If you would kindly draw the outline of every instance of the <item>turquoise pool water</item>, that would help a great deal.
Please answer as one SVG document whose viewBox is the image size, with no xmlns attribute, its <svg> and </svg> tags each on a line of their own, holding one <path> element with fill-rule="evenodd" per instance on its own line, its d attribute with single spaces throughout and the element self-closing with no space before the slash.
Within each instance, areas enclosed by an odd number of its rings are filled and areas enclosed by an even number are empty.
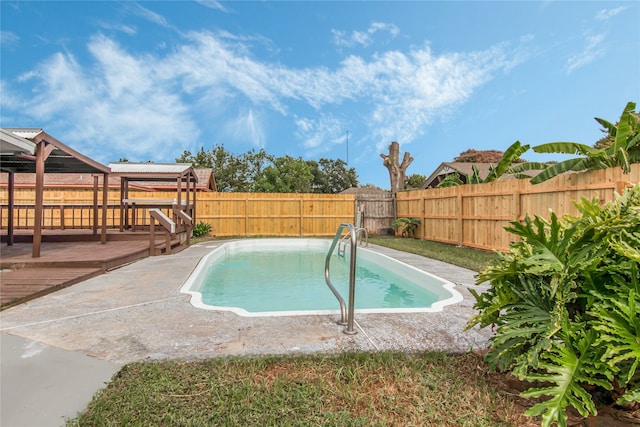
<svg viewBox="0 0 640 427">
<path fill-rule="evenodd" d="M 326 284 L 324 276 L 325 257 L 331 242 L 318 239 L 261 239 L 250 241 L 230 242 L 215 250 L 202 260 L 181 291 L 193 294 L 192 303 L 201 308 L 230 310 L 242 315 L 301 314 L 339 312 L 339 303 Z M 361 312 L 412 311 L 435 311 L 440 308 L 444 299 L 450 301 L 460 294 L 450 289 L 453 284 L 387 257 L 359 247 L 357 260 L 355 308 Z M 331 281 L 346 301 L 348 293 L 349 251 L 345 257 L 331 256 Z"/>
</svg>

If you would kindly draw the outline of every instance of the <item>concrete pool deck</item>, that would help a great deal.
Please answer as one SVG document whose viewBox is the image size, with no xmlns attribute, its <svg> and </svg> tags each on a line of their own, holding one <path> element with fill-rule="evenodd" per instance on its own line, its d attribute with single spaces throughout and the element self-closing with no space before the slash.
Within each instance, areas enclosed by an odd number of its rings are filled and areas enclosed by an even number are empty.
<svg viewBox="0 0 640 427">
<path fill-rule="evenodd" d="M 453 282 L 465 299 L 460 303 L 445 307 L 442 312 L 395 314 L 356 314 L 358 335 L 345 335 L 342 327 L 336 324 L 340 314 L 269 317 L 242 317 L 230 312 L 197 309 L 190 304 L 188 295 L 180 293 L 180 289 L 202 256 L 226 241 L 210 241 L 194 245 L 174 255 L 147 258 L 56 292 L 0 312 L 3 354 L 2 395 L 18 388 L 5 382 L 5 347 L 10 335 L 24 339 L 24 345 L 36 344 L 71 352 L 103 362 L 106 369 L 119 367 L 129 362 L 157 359 L 196 359 L 225 356 L 319 353 L 389 350 L 413 351 L 434 350 L 460 352 L 487 347 L 491 331 L 476 329 L 464 331 L 467 321 L 474 312 L 472 308 L 475 300 L 466 288 L 475 287 L 475 272 L 448 264 L 374 245 L 370 248 Z M 91 367 L 85 373 L 75 369 L 74 375 L 91 380 Z M 2 419 L 11 410 L 2 398 Z M 60 416 L 74 417 L 77 410 Z M 18 351 L 25 351 L 13 342 Z"/>
</svg>

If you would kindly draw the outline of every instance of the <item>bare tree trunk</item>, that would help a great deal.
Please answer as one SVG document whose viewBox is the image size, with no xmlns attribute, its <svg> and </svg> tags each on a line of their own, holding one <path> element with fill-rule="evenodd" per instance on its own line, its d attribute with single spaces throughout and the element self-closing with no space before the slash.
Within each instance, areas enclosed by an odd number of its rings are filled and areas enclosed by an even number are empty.
<svg viewBox="0 0 640 427">
<path fill-rule="evenodd" d="M 391 191 L 393 193 L 403 190 L 406 179 L 406 171 L 408 167 L 414 159 L 409 152 L 405 152 L 401 164 L 399 160 L 400 156 L 399 151 L 399 143 L 394 141 L 389 146 L 389 155 L 380 154 L 380 156 L 383 160 L 383 165 L 388 169 L 390 177 Z"/>
</svg>

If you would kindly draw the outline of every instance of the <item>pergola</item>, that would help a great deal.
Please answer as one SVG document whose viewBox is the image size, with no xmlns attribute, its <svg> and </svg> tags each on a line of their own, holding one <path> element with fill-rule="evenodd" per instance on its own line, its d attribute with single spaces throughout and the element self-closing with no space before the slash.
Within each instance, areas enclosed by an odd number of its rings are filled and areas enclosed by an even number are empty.
<svg viewBox="0 0 640 427">
<path fill-rule="evenodd" d="M 190 163 L 145 163 L 123 162 L 121 163 L 110 163 L 109 166 L 113 176 L 120 177 L 121 181 L 120 187 L 121 221 L 120 227 L 121 231 L 128 225 L 124 223 L 129 218 L 128 210 L 132 208 L 134 216 L 136 206 L 144 205 L 158 207 L 163 205 L 170 206 L 176 205 L 181 209 L 185 207 L 194 222 L 195 220 L 196 186 L 198 179 L 195 171 Z M 129 198 L 129 182 L 143 183 L 148 182 L 160 182 L 175 183 L 177 192 L 175 200 L 149 200 L 145 199 L 137 200 Z M 132 224 L 135 225 L 135 219 Z"/>
<path fill-rule="evenodd" d="M 94 174 L 94 234 L 97 234 L 98 179 L 99 175 L 103 175 L 101 243 L 106 243 L 106 212 L 108 196 L 108 176 L 111 171 L 108 167 L 89 158 L 69 147 L 39 128 L 0 128 L 0 171 L 9 173 L 8 186 L 8 245 L 13 243 L 14 173 L 36 173 L 34 226 L 32 256 L 39 257 L 42 238 L 44 186 L 44 173 L 85 173 Z"/>
</svg>

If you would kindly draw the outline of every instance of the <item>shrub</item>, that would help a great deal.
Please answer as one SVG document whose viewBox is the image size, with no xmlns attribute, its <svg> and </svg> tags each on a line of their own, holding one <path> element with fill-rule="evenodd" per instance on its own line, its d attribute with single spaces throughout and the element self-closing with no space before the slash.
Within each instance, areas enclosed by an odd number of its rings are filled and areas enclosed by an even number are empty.
<svg viewBox="0 0 640 427">
<path fill-rule="evenodd" d="M 421 221 L 419 219 L 411 218 L 398 218 L 393 221 L 392 225 L 395 230 L 400 229 L 402 237 L 415 237 L 416 229 L 420 225 Z"/>
<path fill-rule="evenodd" d="M 211 232 L 212 228 L 211 224 L 200 221 L 200 222 L 196 224 L 193 228 L 192 233 L 193 237 L 199 237 L 207 235 Z"/>
<path fill-rule="evenodd" d="M 512 371 L 517 377 L 539 384 L 523 393 L 524 397 L 550 397 L 528 409 L 527 415 L 542 415 L 542 425 L 547 426 L 555 422 L 560 426 L 566 425 L 566 407 L 572 407 L 584 416 L 597 414 L 594 397 L 605 395 L 621 405 L 636 404 L 640 401 L 640 216 L 640 185 L 636 185 L 607 205 L 600 206 L 597 200 L 575 203 L 581 215 L 576 218 L 567 216 L 560 220 L 552 213 L 549 222 L 536 216 L 532 221 L 528 216 L 523 223 L 515 222 L 506 229 L 522 239 L 511 244 L 509 251 L 478 275 L 477 283 L 489 282 L 491 286 L 487 292 L 480 294 L 472 290 L 479 312 L 470 319 L 468 327 L 476 325 L 497 327 L 486 359 L 492 368 Z"/>
</svg>

